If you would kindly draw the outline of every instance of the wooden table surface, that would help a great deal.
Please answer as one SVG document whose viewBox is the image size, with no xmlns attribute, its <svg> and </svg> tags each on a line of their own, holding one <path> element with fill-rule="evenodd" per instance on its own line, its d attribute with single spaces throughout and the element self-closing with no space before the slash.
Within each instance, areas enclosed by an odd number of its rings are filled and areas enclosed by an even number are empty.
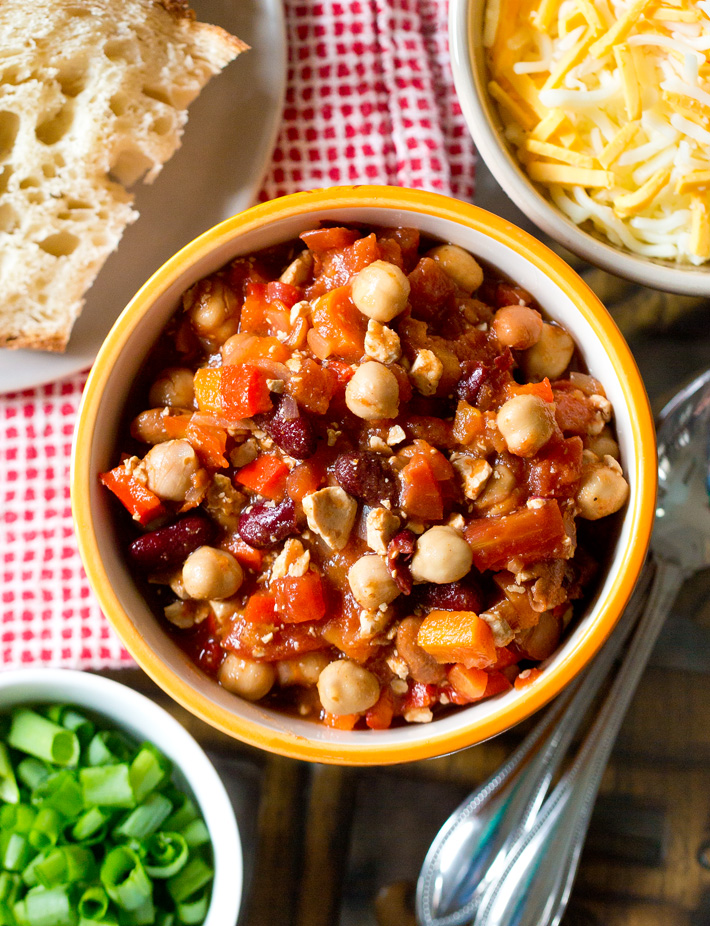
<svg viewBox="0 0 710 926">
<path fill-rule="evenodd" d="M 245 895 L 239 926 L 415 926 L 411 895 L 428 846 L 451 811 L 504 761 L 529 728 L 529 722 L 489 742 L 442 759 L 384 768 L 352 769 L 307 764 L 262 753 L 217 733 L 172 703 L 138 670 L 125 670 L 112 675 L 149 694 L 172 711 L 208 750 L 230 791 L 239 819 L 245 853 Z M 710 926 L 710 571 L 688 582 L 678 597 L 622 729 L 602 784 L 572 898 L 562 926 Z M 656 412 L 677 388 L 710 362 L 709 301 L 674 297 L 630 284 L 576 262 L 577 267 L 609 308 L 632 346 Z M 523 225 L 531 226 L 502 195 L 483 168 L 478 169 L 479 203 Z"/>
</svg>

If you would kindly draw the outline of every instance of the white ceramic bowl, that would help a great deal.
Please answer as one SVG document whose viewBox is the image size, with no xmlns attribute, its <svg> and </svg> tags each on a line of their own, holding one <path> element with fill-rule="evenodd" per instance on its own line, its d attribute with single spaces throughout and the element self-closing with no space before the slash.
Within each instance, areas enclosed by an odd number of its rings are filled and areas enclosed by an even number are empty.
<svg viewBox="0 0 710 926">
<path fill-rule="evenodd" d="M 251 744 L 286 755 L 321 762 L 371 764 L 408 761 L 444 754 L 493 736 L 529 715 L 560 691 L 592 657 L 612 629 L 631 592 L 643 562 L 653 519 L 656 476 L 654 431 L 646 394 L 633 357 L 614 323 L 597 298 L 567 264 L 531 236 L 498 217 L 460 201 L 427 192 L 390 187 L 362 186 L 301 192 L 256 206 L 216 226 L 178 253 L 151 278 L 120 317 L 99 354 L 83 396 L 73 455 L 72 503 L 79 548 L 90 581 L 103 610 L 135 659 L 167 692 L 189 710 L 216 727 Z M 117 460 L 124 406 L 135 378 L 187 288 L 236 257 L 288 240 L 322 222 L 354 222 L 383 226 L 414 226 L 431 237 L 462 246 L 529 291 L 551 318 L 561 323 L 573 336 L 590 371 L 601 380 L 613 405 L 623 464 L 632 492 L 598 593 L 534 684 L 455 711 L 431 724 L 411 724 L 382 731 L 341 731 L 238 698 L 201 672 L 161 627 L 132 576 L 114 520 L 110 499 L 97 478 Z"/>
<path fill-rule="evenodd" d="M 710 296 L 710 265 L 699 267 L 643 257 L 613 245 L 606 240 L 582 229 L 561 212 L 529 179 L 514 153 L 503 138 L 500 119 L 495 102 L 489 97 L 485 49 L 482 41 L 483 17 L 486 0 L 450 0 L 449 35 L 455 86 L 463 114 L 478 151 L 493 175 L 508 196 L 537 226 L 570 251 L 609 272 L 647 286 L 675 293 L 698 296 Z"/>
<path fill-rule="evenodd" d="M 85 672 L 59 669 L 27 668 L 0 673 L 0 713 L 19 705 L 30 705 L 36 703 L 60 703 L 76 705 L 103 717 L 108 725 L 113 725 L 139 741 L 150 741 L 174 763 L 177 783 L 191 792 L 200 808 L 212 841 L 215 871 L 211 902 L 204 926 L 235 926 L 240 908 L 243 876 L 243 864 L 240 837 L 232 805 L 222 782 L 203 750 L 189 733 L 165 710 L 143 695 L 113 680 Z"/>
</svg>

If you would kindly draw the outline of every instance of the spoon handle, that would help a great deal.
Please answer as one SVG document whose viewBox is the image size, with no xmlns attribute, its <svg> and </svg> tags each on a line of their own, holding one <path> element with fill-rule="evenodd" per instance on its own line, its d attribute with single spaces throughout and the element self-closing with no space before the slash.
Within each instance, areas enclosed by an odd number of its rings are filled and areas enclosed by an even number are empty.
<svg viewBox="0 0 710 926">
<path fill-rule="evenodd" d="M 617 734 L 667 614 L 685 577 L 684 571 L 674 563 L 659 560 L 647 605 L 622 664 L 604 702 L 575 760 L 544 804 L 532 828 L 522 836 L 513 847 L 501 876 L 489 886 L 480 903 L 474 926 L 558 926 L 568 902 L 599 785 Z"/>
<path fill-rule="evenodd" d="M 649 586 L 652 569 L 647 565 L 627 606 L 612 635 L 580 680 L 557 700 L 501 768 L 483 785 L 459 806 L 439 832 L 424 861 L 417 886 L 417 917 L 421 926 L 461 926 L 471 920 L 488 885 L 500 876 L 511 846 L 533 825 L 551 782 L 586 712 L 636 621 Z"/>
</svg>

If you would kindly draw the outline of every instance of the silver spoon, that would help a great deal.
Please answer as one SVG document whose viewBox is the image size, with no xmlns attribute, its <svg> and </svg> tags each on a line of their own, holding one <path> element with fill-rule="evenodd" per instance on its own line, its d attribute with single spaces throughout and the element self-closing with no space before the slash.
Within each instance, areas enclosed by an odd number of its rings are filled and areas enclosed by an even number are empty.
<svg viewBox="0 0 710 926">
<path fill-rule="evenodd" d="M 599 785 L 617 734 L 668 611 L 685 579 L 710 565 L 710 515 L 708 471 L 710 456 L 710 370 L 681 391 L 664 410 L 659 436 L 659 491 L 651 548 L 657 566 L 647 606 L 611 688 L 573 764 L 544 803 L 532 827 L 513 844 L 503 870 L 496 882 L 490 882 L 480 901 L 474 926 L 558 926 L 566 908 Z"/>
</svg>

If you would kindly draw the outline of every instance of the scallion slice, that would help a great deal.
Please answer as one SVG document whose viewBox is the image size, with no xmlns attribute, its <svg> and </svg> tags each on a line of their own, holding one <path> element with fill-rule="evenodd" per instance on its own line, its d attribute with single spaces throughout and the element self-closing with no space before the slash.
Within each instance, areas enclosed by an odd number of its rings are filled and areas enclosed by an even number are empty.
<svg viewBox="0 0 710 926">
<path fill-rule="evenodd" d="M 131 808 L 135 806 L 136 802 L 130 780 L 130 766 L 124 762 L 115 765 L 86 768 L 80 770 L 79 777 L 85 805 L 104 807 Z"/>
<path fill-rule="evenodd" d="M 172 809 L 172 803 L 161 793 L 152 793 L 121 822 L 113 831 L 114 839 L 130 838 L 141 839 L 157 831 Z"/>
<path fill-rule="evenodd" d="M 172 878 L 182 870 L 187 863 L 189 855 L 189 849 L 185 840 L 181 834 L 161 831 L 149 837 L 143 845 L 142 849 L 146 870 L 151 877 L 159 879 L 167 879 Z"/>
<path fill-rule="evenodd" d="M 10 759 L 8 750 L 4 743 L 0 743 L 0 799 L 7 803 L 17 803 L 20 799 L 19 789 L 16 778 Z"/>
<path fill-rule="evenodd" d="M 75 733 L 62 727 L 34 711 L 27 709 L 19 709 L 13 712 L 10 729 L 7 738 L 8 744 L 18 750 L 61 766 L 73 767 L 78 764 L 80 752 L 79 740 Z"/>
<path fill-rule="evenodd" d="M 139 908 L 152 898 L 152 883 L 143 867 L 138 854 L 130 848 L 118 846 L 108 852 L 101 867 L 100 877 L 101 882 L 110 898 L 122 909 L 131 911 Z"/>
</svg>

